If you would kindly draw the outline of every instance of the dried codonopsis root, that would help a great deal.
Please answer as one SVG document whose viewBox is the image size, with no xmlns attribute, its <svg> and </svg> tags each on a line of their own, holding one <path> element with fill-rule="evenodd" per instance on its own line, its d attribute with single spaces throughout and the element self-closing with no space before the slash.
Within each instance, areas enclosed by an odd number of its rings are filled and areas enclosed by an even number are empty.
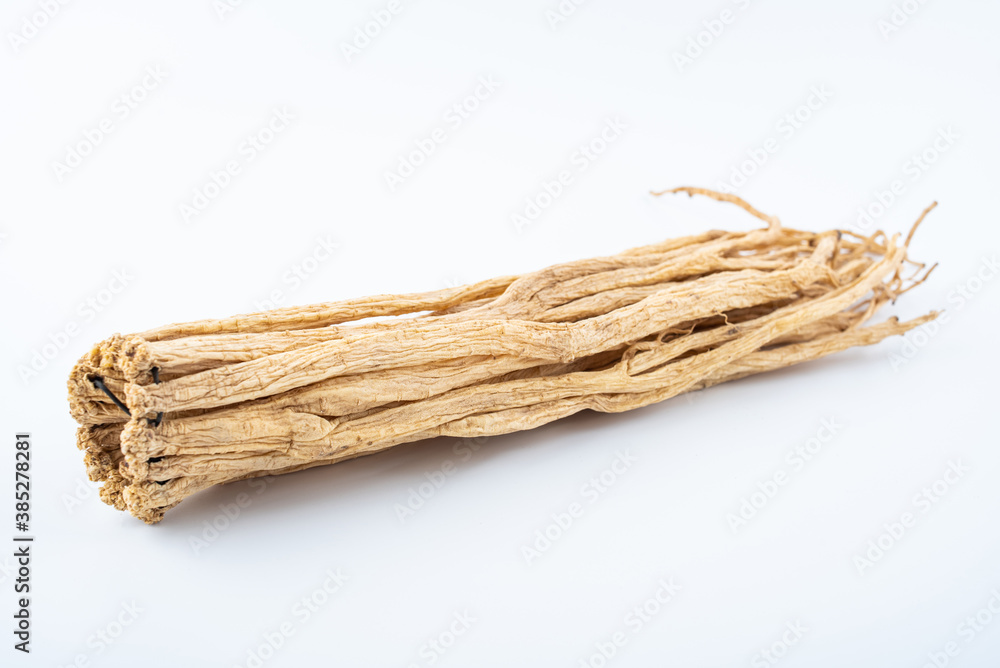
<svg viewBox="0 0 1000 668">
<path fill-rule="evenodd" d="M 713 231 L 628 250 L 613 256 L 569 262 L 538 271 L 429 293 L 379 296 L 163 327 L 131 336 L 116 335 L 96 345 L 74 368 L 68 381 L 71 412 L 81 425 L 77 438 L 91 479 L 104 481 L 100 498 L 152 524 L 188 495 L 216 484 L 330 464 L 434 436 L 485 436 L 532 428 L 583 410 L 619 412 L 661 401 L 685 392 L 815 359 L 855 346 L 873 344 L 935 318 L 935 313 L 902 324 L 894 319 L 865 326 L 880 307 L 924 280 L 931 271 L 918 264 L 910 277 L 903 277 L 908 242 L 879 233 L 866 237 L 835 230 L 819 233 L 788 229 L 735 196 L 684 187 L 678 190 L 736 204 L 767 224 L 749 232 Z"/>
</svg>

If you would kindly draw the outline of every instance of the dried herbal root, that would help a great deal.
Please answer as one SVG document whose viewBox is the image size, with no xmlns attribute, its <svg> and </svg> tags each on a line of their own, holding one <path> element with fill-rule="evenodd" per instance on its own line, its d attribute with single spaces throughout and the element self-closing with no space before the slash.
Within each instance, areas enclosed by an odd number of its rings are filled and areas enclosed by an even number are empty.
<svg viewBox="0 0 1000 668">
<path fill-rule="evenodd" d="M 76 436 L 90 479 L 103 482 L 100 496 L 105 502 L 151 524 L 190 494 L 217 484 L 331 464 L 426 438 L 489 436 L 530 429 L 584 410 L 619 413 L 720 383 L 811 360 L 901 334 L 937 316 L 935 312 L 908 322 L 888 321 L 866 326 L 879 308 L 926 279 L 932 269 L 906 259 L 906 249 L 926 210 L 903 242 L 879 232 L 867 237 L 836 230 L 818 233 L 790 229 L 735 196 L 694 188 L 672 190 L 736 204 L 767 225 L 747 232 L 712 231 L 627 250 L 616 255 L 559 264 L 540 271 L 427 293 L 379 296 L 172 325 L 129 336 L 113 335 L 80 358 L 68 381 L 71 413 L 81 426 Z"/>
</svg>

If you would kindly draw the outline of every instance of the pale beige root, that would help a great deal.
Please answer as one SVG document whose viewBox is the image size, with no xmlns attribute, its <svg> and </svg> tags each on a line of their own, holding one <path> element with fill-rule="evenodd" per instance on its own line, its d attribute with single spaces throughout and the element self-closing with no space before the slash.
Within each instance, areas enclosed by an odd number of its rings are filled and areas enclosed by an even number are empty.
<svg viewBox="0 0 1000 668">
<path fill-rule="evenodd" d="M 310 416 L 295 415 L 295 419 L 311 419 L 302 428 L 302 435 L 280 427 L 283 420 L 275 415 L 256 420 L 274 429 L 265 434 L 248 434 L 246 456 L 235 457 L 206 454 L 178 456 L 148 465 L 149 469 L 136 474 L 137 479 L 168 480 L 179 477 L 218 474 L 239 474 L 284 467 L 302 459 L 328 459 L 335 456 L 374 451 L 416 438 L 444 423 L 500 408 L 516 408 L 594 394 L 617 394 L 655 392 L 662 400 L 681 393 L 729 361 L 758 348 L 777 336 L 795 330 L 801 322 L 813 316 L 834 313 L 851 302 L 894 269 L 898 254 L 892 254 L 857 284 L 805 305 L 783 309 L 754 323 L 755 327 L 742 326 L 742 336 L 732 335 L 728 342 L 714 350 L 664 366 L 658 366 L 677 352 L 647 348 L 625 357 L 620 366 L 600 372 L 582 372 L 463 388 L 422 402 L 415 402 L 373 413 L 359 419 L 326 421 Z M 274 448 L 264 454 L 256 454 L 275 439 L 292 441 L 292 447 Z M 229 427 L 239 429 L 234 421 Z"/>
<path fill-rule="evenodd" d="M 498 379 L 512 379 L 516 374 L 522 377 L 553 374 L 579 368 L 579 360 L 561 364 L 543 364 L 543 360 L 514 356 L 473 356 L 411 367 L 403 367 L 335 377 L 294 390 L 243 404 L 248 407 L 286 408 L 322 416 L 336 416 L 359 412 L 396 402 L 416 401 L 440 394 L 450 389 Z M 859 322 L 862 314 L 842 313 L 832 319 L 816 323 L 815 329 L 806 330 L 794 336 L 807 339 L 820 332 L 841 331 L 847 326 Z M 725 321 L 733 323 L 740 322 L 742 317 L 734 310 Z M 220 411 L 212 413 L 220 418 L 230 413 Z M 609 353 L 620 356 L 621 352 L 616 348 Z M 598 354 L 609 359 L 608 352 Z"/>
<path fill-rule="evenodd" d="M 214 320 L 206 320 L 170 325 L 142 332 L 139 336 L 149 342 L 179 337 L 218 333 L 239 333 L 275 331 L 321 327 L 375 317 L 392 316 L 445 309 L 482 298 L 501 294 L 516 277 L 499 277 L 474 284 L 430 292 L 405 295 L 384 295 L 306 306 L 296 306 Z"/>
<path fill-rule="evenodd" d="M 663 389 L 637 393 L 609 394 L 595 394 L 582 399 L 569 398 L 541 404 L 476 415 L 439 426 L 421 437 L 448 436 L 467 438 L 499 435 L 534 428 L 587 409 L 602 412 L 622 412 L 656 403 L 677 395 Z M 871 345 L 893 335 L 899 335 L 936 317 L 936 312 L 904 323 L 893 321 L 869 327 L 828 335 L 807 343 L 789 345 L 782 350 L 762 351 L 756 352 L 728 364 L 689 387 L 685 392 L 696 391 L 721 383 L 818 359 L 851 347 Z"/>
<path fill-rule="evenodd" d="M 466 438 L 496 436 L 536 428 L 584 410 L 603 412 L 621 412 L 649 405 L 666 399 L 659 390 L 635 393 L 590 395 L 581 398 L 573 397 L 479 414 L 448 422 L 432 429 L 412 436 L 401 442 L 411 442 L 439 436 Z M 937 317 L 937 312 L 903 323 L 893 320 L 870 327 L 831 334 L 807 343 L 786 346 L 782 351 L 757 352 L 729 364 L 690 387 L 687 391 L 695 391 L 728 381 L 740 379 L 750 375 L 779 369 L 818 359 L 851 347 L 872 345 L 889 336 L 900 335 Z M 295 464 L 285 468 L 266 471 L 256 471 L 237 478 L 242 479 L 271 475 L 278 475 L 336 463 L 374 453 L 386 448 L 340 452 L 336 457 Z M 217 483 L 200 477 L 193 479 L 206 487 Z M 184 497 L 174 493 L 171 497 L 176 503 Z M 385 446 L 390 447 L 401 443 L 392 443 Z"/>
<path fill-rule="evenodd" d="M 691 188 L 677 190 L 735 204 L 766 223 L 766 228 L 742 232 L 711 232 L 667 241 L 610 256 L 564 263 L 537 272 L 428 293 L 380 296 L 165 327 L 139 335 L 111 336 L 81 358 L 68 379 L 71 412 L 82 426 L 76 437 L 90 478 L 104 482 L 101 499 L 151 524 L 189 495 L 217 484 L 333 463 L 438 435 L 468 436 L 500 434 L 534 427 L 582 410 L 623 411 L 744 376 L 788 366 L 901 333 L 933 317 L 862 327 L 882 306 L 925 280 L 930 270 L 905 258 L 912 231 L 903 244 L 879 232 L 869 237 L 834 231 L 819 234 L 789 229 L 734 196 Z M 98 379 L 130 409 L 128 416 L 94 383 Z"/>
<path fill-rule="evenodd" d="M 77 447 L 85 452 L 84 459 L 88 477 L 92 481 L 102 481 L 107 480 L 112 471 L 116 471 L 124 457 L 121 448 L 121 441 L 122 425 L 116 424 L 106 424 L 108 425 L 80 426 L 77 431 Z"/>
<path fill-rule="evenodd" d="M 149 342 L 138 338 L 131 340 L 123 368 L 128 378 L 137 378 L 154 366 L 160 370 L 162 376 L 168 374 L 186 375 L 234 363 L 249 361 L 343 338 L 345 328 L 330 326 L 315 329 L 243 334 L 212 334 Z M 695 257 L 684 259 L 683 264 L 669 263 L 669 271 L 661 270 L 645 279 L 625 280 L 600 292 L 577 294 L 579 290 L 553 298 L 551 307 L 536 318 L 541 322 L 573 321 L 601 314 L 635 303 L 665 287 L 672 281 L 715 272 L 754 269 L 763 271 L 783 269 L 789 265 L 787 259 L 743 257 Z M 462 313 L 463 320 L 476 317 L 510 319 L 514 316 L 525 317 L 522 313 L 493 313 L 492 302 Z M 377 331 L 395 327 L 392 323 L 383 322 L 346 328 L 354 340 L 368 331 Z M 792 252 L 803 252 L 801 248 L 791 248 Z M 598 289 L 592 285 L 587 291 Z"/>
<path fill-rule="evenodd" d="M 786 268 L 795 255 L 811 250 L 801 244 L 802 234 L 794 230 L 760 230 L 727 239 L 723 239 L 690 248 L 684 248 L 659 257 L 656 266 L 622 266 L 614 270 L 580 276 L 537 291 L 531 298 L 536 310 L 532 315 L 548 321 L 553 317 L 543 312 L 548 309 L 566 305 L 572 301 L 602 295 L 610 291 L 647 287 L 666 282 L 677 281 L 712 273 L 745 269 L 774 270 Z M 750 253 L 765 248 L 767 253 Z"/>
<path fill-rule="evenodd" d="M 257 357 L 261 351 L 256 346 L 260 345 L 251 339 L 262 337 L 259 335 L 222 335 L 213 337 L 189 337 L 180 341 L 202 341 L 206 339 L 214 339 L 217 343 L 221 341 L 231 341 L 226 343 L 226 355 L 230 350 L 238 352 L 242 346 L 243 354 L 249 357 Z M 314 340 L 317 330 L 306 330 L 295 332 L 281 332 L 264 336 L 273 338 L 288 340 L 295 335 L 303 334 L 308 336 L 302 337 L 307 341 Z M 215 363 L 219 362 L 206 350 L 200 350 L 201 360 L 212 358 Z M 159 365 L 170 364 L 171 360 L 164 356 L 162 356 Z M 155 343 L 149 344 L 150 348 L 157 345 L 169 345 L 174 342 L 169 341 L 159 344 Z M 144 355 L 135 355 L 129 352 L 127 358 L 144 357 Z M 332 414 L 335 408 L 324 409 L 326 414 Z M 269 352 L 279 349 L 283 350 L 286 348 L 282 347 L 264 351 Z M 797 249 L 791 248 L 797 252 L 802 252 Z M 324 334 L 324 337 L 329 337 L 329 334 Z M 339 337 L 339 333 L 332 336 Z M 270 342 L 264 344 L 270 346 Z M 192 359 L 198 359 L 197 355 Z M 115 410 L 109 406 L 109 410 Z"/>
<path fill-rule="evenodd" d="M 252 454 L 240 459 L 213 454 L 178 456 L 150 466 L 150 474 L 162 479 L 203 474 L 229 467 L 245 471 L 259 470 L 296 459 L 324 459 L 350 449 L 381 448 L 384 440 L 393 443 L 448 422 L 499 407 L 515 407 L 592 394 L 661 391 L 664 398 L 678 394 L 718 368 L 767 344 L 776 337 L 793 332 L 811 321 L 835 314 L 855 302 L 895 269 L 903 257 L 901 249 L 895 249 L 854 284 L 838 289 L 819 299 L 781 309 L 750 323 L 730 328 L 727 341 L 713 350 L 665 364 L 678 356 L 677 346 L 699 336 L 683 337 L 661 347 L 642 350 L 624 358 L 621 366 L 598 372 L 580 372 L 465 387 L 433 397 L 376 412 L 359 419 L 325 421 L 320 418 L 304 423 L 292 423 L 283 432 L 277 425 L 292 417 L 274 415 L 250 421 L 271 426 L 292 444 L 288 447 L 263 455 Z M 269 432 L 263 435 L 247 434 L 247 441 L 255 451 L 275 436 Z M 229 420 L 232 429 L 239 429 L 238 418 Z M 301 415 L 293 415 L 296 420 L 307 419 Z"/>
<path fill-rule="evenodd" d="M 88 426 L 82 426 L 77 429 L 77 447 L 82 450 L 98 450 L 119 449 L 121 433 L 125 423 L 120 424 L 107 424 Z"/>
<path fill-rule="evenodd" d="M 465 318 L 496 317 L 539 320 L 546 310 L 602 291 L 639 286 L 705 274 L 715 266 L 716 270 L 725 270 L 723 256 L 727 251 L 757 248 L 769 242 L 773 244 L 791 240 L 797 233 L 791 230 L 759 230 L 754 232 L 731 234 L 716 240 L 700 242 L 646 255 L 616 256 L 560 265 L 520 277 L 495 301 L 465 314 Z"/>
<path fill-rule="evenodd" d="M 832 269 L 809 257 L 789 269 L 767 273 L 750 270 L 728 272 L 686 282 L 661 290 L 637 303 L 575 323 L 543 323 L 527 321 L 487 321 L 402 323 L 397 328 L 363 335 L 356 341 L 350 336 L 296 350 L 205 371 L 155 385 L 126 384 L 126 404 L 139 416 L 158 412 L 218 407 L 277 394 L 339 375 L 362 373 L 382 368 L 413 365 L 458 356 L 495 355 L 522 355 L 553 362 L 568 361 L 647 336 L 676 324 L 734 308 L 744 308 L 794 295 L 801 287 L 830 278 Z M 832 237 L 826 237 L 817 244 L 816 256 L 825 256 L 832 252 Z"/>
<path fill-rule="evenodd" d="M 246 427 L 240 426 L 249 419 L 260 420 L 262 415 L 276 415 L 284 411 L 322 416 L 339 416 L 359 413 L 388 404 L 417 401 L 431 397 L 456 387 L 461 387 L 503 377 L 513 371 L 528 369 L 542 365 L 544 361 L 508 355 L 495 357 L 489 356 L 466 357 L 433 364 L 404 367 L 336 377 L 274 396 L 201 414 L 199 417 L 173 417 L 169 422 L 172 427 L 184 424 L 198 424 L 211 421 L 233 420 L 236 426 L 223 433 L 230 434 L 235 441 L 246 440 Z M 186 433 L 183 439 L 193 447 L 200 447 L 200 441 Z M 137 456 L 160 456 L 161 451 L 136 452 Z M 156 430 L 165 435 L 169 430 Z"/>
<path fill-rule="evenodd" d="M 695 391 L 725 382 L 814 360 L 856 346 L 872 345 L 889 336 L 901 334 L 934 318 L 936 313 L 904 323 L 890 322 L 865 328 L 828 335 L 807 343 L 789 345 L 784 350 L 758 351 L 726 365 L 687 388 L 685 392 Z M 494 418 L 492 413 L 477 416 L 473 419 L 447 424 L 433 431 L 439 435 L 467 437 L 487 436 L 533 428 L 586 409 L 602 412 L 622 412 L 659 402 L 676 395 L 667 390 L 661 389 L 647 392 L 609 395 L 601 394 L 586 397 L 583 406 L 571 399 L 560 400 L 540 411 L 534 406 L 515 409 L 516 413 Z"/>
<path fill-rule="evenodd" d="M 123 495 L 124 491 L 131 486 L 131 483 L 123 478 L 115 471 L 110 471 L 99 490 L 99 496 L 101 500 L 119 510 L 127 510 L 134 516 L 142 520 L 144 516 L 151 516 L 147 508 L 138 506 L 129 507 Z M 162 519 L 162 513 L 158 518 Z"/>
<path fill-rule="evenodd" d="M 255 468 L 248 462 L 236 470 L 246 471 L 241 475 L 220 472 L 173 477 L 167 483 L 139 482 L 129 487 L 134 490 L 129 508 L 140 519 L 152 516 L 157 521 L 165 510 L 175 506 L 189 495 L 217 484 L 247 478 L 282 474 L 335 463 L 378 452 L 401 444 L 438 436 L 469 437 L 495 436 L 534 428 L 587 409 L 602 412 L 623 412 L 662 401 L 678 394 L 674 389 L 660 388 L 642 392 L 600 393 L 577 397 L 571 397 L 477 414 L 450 421 L 426 431 L 366 446 L 346 449 L 331 457 L 304 461 L 293 458 L 272 456 L 264 460 L 275 468 Z M 894 320 L 868 327 L 832 334 L 804 344 L 792 344 L 783 349 L 757 352 L 726 365 L 683 391 L 693 391 L 724 382 L 813 360 L 856 346 L 871 345 L 889 336 L 901 334 L 936 317 L 934 313 L 902 324 Z"/>
<path fill-rule="evenodd" d="M 517 278 L 498 299 L 481 299 L 452 306 L 453 312 L 464 311 L 464 319 L 485 317 L 522 318 L 547 305 L 568 307 L 555 316 L 539 318 L 544 321 L 591 316 L 631 302 L 617 302 L 602 310 L 567 304 L 582 297 L 607 295 L 619 289 L 627 300 L 636 301 L 631 289 L 644 288 L 643 297 L 653 284 L 719 271 L 753 268 L 778 269 L 788 266 L 787 257 L 808 251 L 802 244 L 814 235 L 793 230 L 766 230 L 740 233 L 702 235 L 688 238 L 656 252 L 630 256 L 622 255 L 567 263 Z M 130 358 L 124 360 L 127 378 L 134 379 L 155 365 L 163 376 L 173 372 L 187 374 L 228 363 L 249 360 L 340 337 L 340 329 L 334 325 L 304 330 L 269 330 L 254 336 L 229 333 L 213 333 L 155 340 L 132 337 L 119 356 Z M 764 247 L 765 253 L 759 256 L 739 257 L 735 255 Z M 387 323 L 374 323 L 351 328 L 355 334 Z M 788 247 L 767 248 L 767 242 Z M 462 309 L 470 303 L 478 305 L 476 309 Z M 379 297 L 383 301 L 395 301 L 390 297 Z"/>
<path fill-rule="evenodd" d="M 118 448 L 105 450 L 87 450 L 84 456 L 84 460 L 89 480 L 96 482 L 108 480 L 112 475 L 120 470 L 121 465 L 124 460 L 123 452 Z"/>
<path fill-rule="evenodd" d="M 391 410 L 396 407 L 426 405 L 430 410 L 426 418 L 431 421 L 439 419 L 439 405 L 418 403 L 422 399 L 438 399 L 466 405 L 467 410 L 479 410 L 474 405 L 446 392 L 453 388 L 478 388 L 476 381 L 491 377 L 490 365 L 481 359 L 470 359 L 466 368 L 487 371 L 482 378 L 464 377 L 464 382 L 454 382 L 462 370 L 460 364 L 452 363 L 450 375 L 433 366 L 392 370 L 382 375 L 378 373 L 341 377 L 270 399 L 217 410 L 193 417 L 172 419 L 154 428 L 145 420 L 133 420 L 126 428 L 121 447 L 132 470 L 122 474 L 135 479 L 168 480 L 179 475 L 191 475 L 197 471 L 190 467 L 200 462 L 208 469 L 223 470 L 229 467 L 259 467 L 264 465 L 226 456 L 236 450 L 256 457 L 278 453 L 295 458 L 312 457 L 310 449 L 323 445 L 330 447 L 346 434 L 365 439 L 358 427 L 365 421 L 394 421 L 387 412 L 369 410 L 381 406 Z M 634 351 L 622 348 L 563 364 L 534 366 L 495 377 L 490 381 L 494 386 L 509 381 L 555 377 L 570 379 L 569 372 L 610 368 L 625 357 L 632 361 Z M 648 342 L 642 350 L 652 350 L 655 344 L 676 357 L 693 347 L 702 347 L 732 339 L 735 334 L 728 325 L 708 332 L 663 343 Z M 409 378 L 403 385 L 410 395 L 384 394 L 389 376 Z M 828 329 L 840 331 L 861 317 L 844 318 L 845 314 L 837 314 Z M 338 396 L 335 381 L 341 380 L 358 398 L 357 402 Z M 164 463 L 146 467 L 146 460 L 168 455 L 186 455 L 185 459 L 173 458 Z M 482 406 L 500 403 L 496 395 L 482 394 Z M 344 415 L 333 421 L 321 420 L 318 416 Z M 361 395 L 366 378 L 368 396 Z M 411 423 L 418 432 L 425 426 Z M 184 466 L 184 470 L 171 468 L 174 464 Z M 678 346 L 689 341 L 691 346 Z"/>
<path fill-rule="evenodd" d="M 125 429 L 121 447 L 129 467 L 121 473 L 133 480 L 145 479 L 168 480 L 175 476 L 169 470 L 170 462 L 161 466 L 147 466 L 148 460 L 173 455 L 223 455 L 239 452 L 249 455 L 288 454 L 290 450 L 329 436 L 335 429 L 330 421 L 322 419 L 331 403 L 340 403 L 336 396 L 330 403 L 321 391 L 315 397 L 311 386 L 304 391 L 287 393 L 268 400 L 218 410 L 202 415 L 173 419 L 155 427 L 143 419 L 130 421 Z M 606 366 L 621 359 L 623 350 L 615 350 L 564 364 L 534 366 L 492 378 L 491 382 L 552 375 Z M 366 417 L 376 412 L 370 409 L 377 405 L 384 409 L 407 404 L 403 401 L 374 400 L 365 396 L 366 404 L 373 404 L 357 411 L 345 410 L 338 422 Z M 455 385 L 452 377 L 445 376 L 448 387 L 438 390 L 429 386 L 415 386 L 421 398 L 429 398 Z M 221 470 L 236 462 L 231 458 L 201 457 L 205 461 L 218 461 L 213 466 Z M 434 367 L 421 368 L 424 382 L 437 380 L 429 371 Z M 468 368 L 479 368 L 487 365 L 473 363 Z M 418 370 L 403 369 L 411 374 Z M 249 430 L 247 424 L 255 425 Z"/>
<path fill-rule="evenodd" d="M 461 319 L 481 318 L 524 319 L 530 315 L 542 322 L 575 320 L 601 314 L 638 301 L 673 281 L 716 272 L 745 269 L 774 270 L 787 268 L 794 255 L 812 250 L 801 244 L 803 233 L 783 229 L 778 236 L 768 230 L 761 237 L 752 232 L 719 241 L 681 248 L 685 255 L 675 253 L 625 258 L 602 258 L 571 263 L 518 278 L 499 300 L 482 300 L 477 308 L 461 311 Z M 125 341 L 119 354 L 127 379 L 145 379 L 144 373 L 155 366 L 163 377 L 189 374 L 233 363 L 248 361 L 341 338 L 343 329 L 334 325 L 313 329 L 242 333 L 217 333 L 154 341 L 133 337 Z M 762 257 L 727 257 L 729 253 L 749 250 L 761 246 L 769 236 L 789 246 Z M 391 323 L 377 322 L 350 327 L 350 333 L 355 337 L 395 325 Z M 518 300 L 513 302 L 511 294 L 519 294 Z"/>
<path fill-rule="evenodd" d="M 574 397 L 471 416 L 447 423 L 418 434 L 412 434 L 381 443 L 346 449 L 329 458 L 305 462 L 271 455 L 266 462 L 272 467 L 280 464 L 281 460 L 294 462 L 290 466 L 270 468 L 239 467 L 247 473 L 234 477 L 231 470 L 208 475 L 173 478 L 164 485 L 157 483 L 142 483 L 135 485 L 130 510 L 138 517 L 147 521 L 158 521 L 162 516 L 162 510 L 172 507 L 194 492 L 233 479 L 289 472 L 345 460 L 378 451 L 397 444 L 439 435 L 468 436 L 500 434 L 534 427 L 587 408 L 606 412 L 626 410 L 656 402 L 677 394 L 676 388 L 663 388 L 653 391 L 615 395 L 600 394 L 583 397 Z M 892 322 L 861 329 L 852 329 L 807 343 L 786 346 L 783 350 L 759 351 L 728 364 L 686 389 L 691 390 L 824 356 L 852 346 L 872 344 L 889 335 L 899 334 L 934 317 L 934 314 L 903 324 Z"/>
</svg>

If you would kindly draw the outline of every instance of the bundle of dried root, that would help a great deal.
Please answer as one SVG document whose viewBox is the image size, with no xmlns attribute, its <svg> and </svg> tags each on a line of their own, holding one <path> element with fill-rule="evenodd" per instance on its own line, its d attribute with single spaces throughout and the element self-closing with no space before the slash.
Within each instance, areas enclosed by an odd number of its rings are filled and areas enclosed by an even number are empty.
<svg viewBox="0 0 1000 668">
<path fill-rule="evenodd" d="M 695 188 L 672 190 L 734 203 L 768 224 L 749 232 L 713 231 L 622 252 L 616 255 L 561 264 L 537 272 L 428 293 L 371 297 L 169 326 L 129 336 L 116 335 L 98 344 L 76 364 L 69 380 L 70 403 L 90 478 L 103 483 L 101 499 L 151 524 L 187 496 L 213 485 L 251 477 L 285 473 L 374 453 L 399 444 L 442 435 L 464 437 L 493 435 L 529 429 L 585 409 L 608 412 L 624 411 L 729 380 L 802 362 L 902 333 L 937 316 L 863 326 L 881 306 L 925 279 L 930 270 L 906 260 L 907 241 L 877 233 L 868 238 L 841 231 L 814 233 L 785 228 L 736 197 Z M 915 265 L 910 277 L 901 276 L 906 262 Z"/>
</svg>

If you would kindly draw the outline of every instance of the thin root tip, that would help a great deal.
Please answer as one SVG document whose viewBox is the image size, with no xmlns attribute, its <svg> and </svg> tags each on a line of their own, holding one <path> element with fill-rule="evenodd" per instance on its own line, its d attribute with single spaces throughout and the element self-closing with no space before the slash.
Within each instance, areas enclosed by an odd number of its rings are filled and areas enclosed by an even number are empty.
<svg viewBox="0 0 1000 668">
<path fill-rule="evenodd" d="M 650 194 L 654 196 L 661 196 L 667 194 L 671 194 L 679 192 L 687 192 L 689 196 L 693 196 L 692 187 L 684 186 L 671 189 L 667 189 L 659 191 L 651 190 Z"/>
</svg>

